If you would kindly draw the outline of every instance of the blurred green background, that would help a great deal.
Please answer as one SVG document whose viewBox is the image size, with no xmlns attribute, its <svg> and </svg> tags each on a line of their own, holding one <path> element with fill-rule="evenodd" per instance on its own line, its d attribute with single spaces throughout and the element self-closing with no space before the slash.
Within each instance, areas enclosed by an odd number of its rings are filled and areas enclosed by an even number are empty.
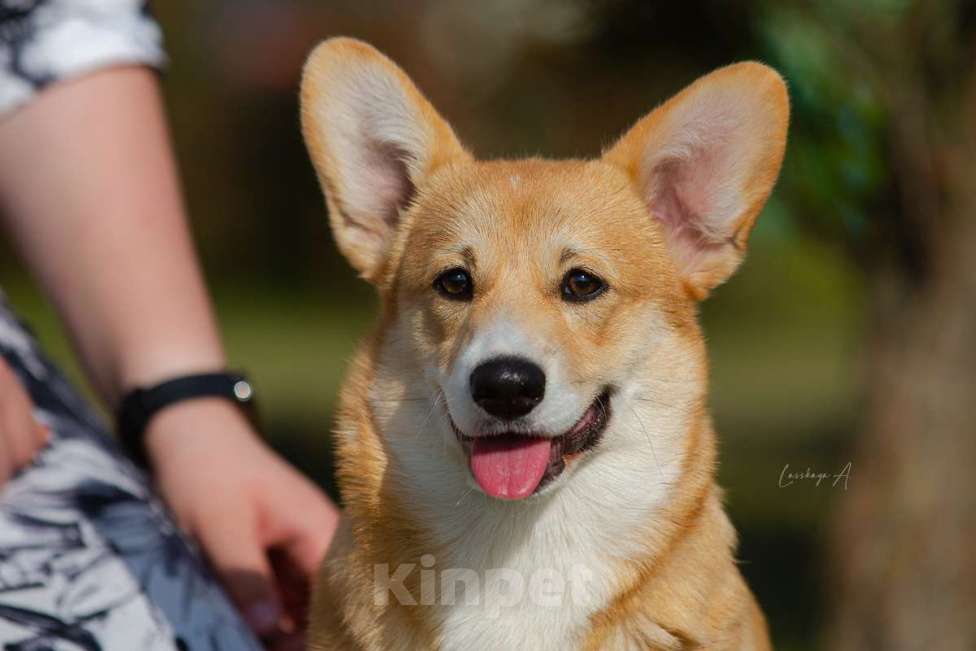
<svg viewBox="0 0 976 651">
<path fill-rule="evenodd" d="M 276 447 L 330 490 L 329 434 L 333 401 L 350 351 L 369 323 L 375 306 L 370 288 L 355 277 L 337 253 L 327 230 L 324 205 L 298 133 L 296 87 L 302 59 L 316 41 L 334 34 L 352 35 L 371 42 L 402 64 L 475 152 L 484 157 L 529 155 L 595 156 L 634 120 L 702 73 L 736 60 L 759 59 L 776 66 L 789 81 L 795 117 L 782 178 L 755 231 L 745 266 L 701 308 L 713 362 L 712 404 L 722 444 L 720 474 L 733 520 L 741 533 L 742 568 L 766 610 L 779 649 L 814 649 L 830 597 L 823 581 L 830 510 L 846 497 L 843 487 L 805 482 L 784 488 L 778 485 L 784 466 L 834 473 L 850 460 L 864 392 L 864 342 L 870 333 L 871 277 L 876 259 L 886 256 L 889 226 L 871 220 L 894 193 L 884 135 L 888 119 L 884 99 L 849 47 L 863 22 L 900 23 L 916 19 L 919 6 L 895 0 L 852 3 L 728 2 L 689 0 L 680 3 L 507 0 L 494 2 L 253 0 L 169 0 L 154 7 L 164 28 L 172 62 L 163 80 L 193 223 L 233 364 L 251 371 L 258 385 L 267 435 Z M 55 317 L 11 255 L 0 256 L 1 284 L 58 360 L 82 381 Z M 961 4 L 951 20 L 973 23 L 973 12 Z"/>
</svg>

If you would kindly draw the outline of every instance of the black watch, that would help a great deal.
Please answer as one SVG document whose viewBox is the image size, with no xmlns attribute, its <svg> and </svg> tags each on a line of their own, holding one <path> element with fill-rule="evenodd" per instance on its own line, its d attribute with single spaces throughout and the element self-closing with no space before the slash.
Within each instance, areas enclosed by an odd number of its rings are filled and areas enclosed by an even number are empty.
<svg viewBox="0 0 976 651">
<path fill-rule="evenodd" d="M 224 398 L 231 401 L 245 409 L 249 418 L 253 418 L 254 389 L 251 383 L 243 374 L 232 372 L 216 372 L 183 376 L 168 380 L 151 387 L 133 389 L 122 399 L 118 412 L 118 434 L 123 447 L 136 461 L 145 466 L 148 462 L 144 442 L 145 430 L 152 417 L 161 410 L 173 404 L 187 400 L 210 397 Z"/>
</svg>

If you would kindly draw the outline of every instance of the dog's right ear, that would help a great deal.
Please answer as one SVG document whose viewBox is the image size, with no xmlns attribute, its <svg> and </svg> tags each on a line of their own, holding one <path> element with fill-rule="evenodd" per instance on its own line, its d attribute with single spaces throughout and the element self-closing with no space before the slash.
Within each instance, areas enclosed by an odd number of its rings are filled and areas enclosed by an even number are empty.
<svg viewBox="0 0 976 651">
<path fill-rule="evenodd" d="M 468 156 L 449 127 L 400 68 L 370 45 L 351 38 L 331 38 L 315 48 L 305 64 L 301 86 L 301 117 L 304 139 L 328 203 L 331 224 L 338 246 L 356 270 L 366 279 L 375 282 L 404 210 L 418 188 L 435 169 L 451 160 Z"/>
</svg>

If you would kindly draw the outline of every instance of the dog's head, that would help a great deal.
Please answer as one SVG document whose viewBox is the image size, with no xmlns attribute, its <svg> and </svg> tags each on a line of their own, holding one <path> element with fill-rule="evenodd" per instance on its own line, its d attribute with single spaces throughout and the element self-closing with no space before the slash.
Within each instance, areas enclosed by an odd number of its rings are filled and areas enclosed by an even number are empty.
<svg viewBox="0 0 976 651">
<path fill-rule="evenodd" d="M 419 401 L 412 436 L 436 438 L 437 423 L 464 472 L 486 495 L 513 500 L 553 489 L 603 450 L 674 457 L 705 400 L 706 364 L 695 315 L 697 302 L 728 277 L 741 262 L 749 232 L 776 179 L 784 153 L 789 101 L 781 77 L 757 62 L 732 65 L 704 77 L 642 119 L 599 159 L 590 161 L 476 161 L 402 71 L 370 46 L 350 39 L 333 39 L 317 47 L 306 65 L 302 86 L 302 120 L 305 139 L 328 201 L 331 224 L 340 250 L 363 276 L 378 287 L 387 309 L 377 374 L 391 379 L 381 400 Z"/>
</svg>

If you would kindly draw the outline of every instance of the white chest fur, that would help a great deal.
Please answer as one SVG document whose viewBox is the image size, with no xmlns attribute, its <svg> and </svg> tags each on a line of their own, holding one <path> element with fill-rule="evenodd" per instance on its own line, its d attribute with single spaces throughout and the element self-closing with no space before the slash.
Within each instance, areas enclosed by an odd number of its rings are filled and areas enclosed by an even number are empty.
<svg viewBox="0 0 976 651">
<path fill-rule="evenodd" d="M 471 487 L 467 472 L 449 441 L 401 437 L 390 437 L 397 473 L 414 514 L 433 535 L 446 558 L 425 557 L 413 571 L 420 573 L 420 602 L 435 609 L 444 650 L 573 649 L 581 640 L 591 614 L 607 606 L 619 587 L 620 562 L 644 553 L 656 510 L 665 503 L 681 466 L 676 422 L 656 429 L 657 437 L 652 450 L 638 417 L 625 412 L 617 418 L 598 454 L 577 461 L 551 492 L 516 503 L 493 500 Z"/>
</svg>

